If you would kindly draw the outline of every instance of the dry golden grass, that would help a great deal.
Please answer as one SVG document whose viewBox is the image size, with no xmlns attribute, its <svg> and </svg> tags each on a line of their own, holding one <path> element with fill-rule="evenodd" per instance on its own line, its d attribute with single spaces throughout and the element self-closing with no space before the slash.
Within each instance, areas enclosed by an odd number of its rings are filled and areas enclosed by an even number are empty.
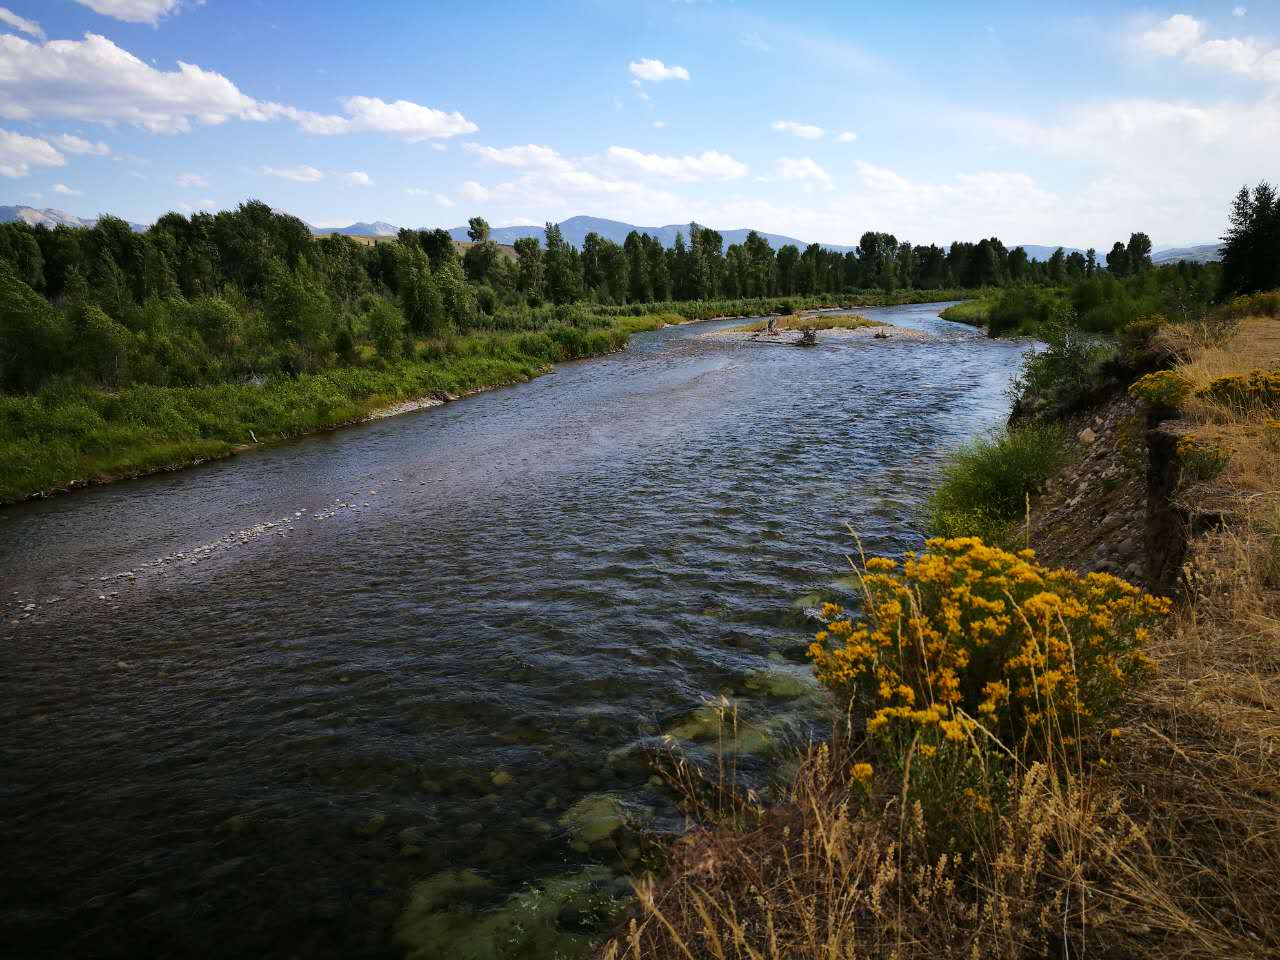
<svg viewBox="0 0 1280 960">
<path fill-rule="evenodd" d="M 1264 437 L 1266 409 L 1243 409 L 1192 396 L 1176 426 L 1223 448 L 1229 454 L 1221 474 L 1184 493 L 1183 504 L 1193 517 L 1203 504 L 1223 514 L 1226 522 L 1191 541 L 1185 568 L 1186 594 L 1174 627 L 1150 651 L 1160 667 L 1156 678 L 1132 707 L 1123 748 L 1112 751 L 1113 769 L 1128 811 L 1148 832 L 1152 859 L 1132 864 L 1127 874 L 1129 900 L 1146 914 L 1151 934 L 1131 945 L 1135 955 L 1195 958 L 1280 956 L 1280 565 L 1280 458 Z M 1224 333 L 1185 329 L 1167 332 L 1186 359 L 1176 370 L 1198 389 L 1221 377 L 1280 367 L 1280 322 L 1248 317 Z"/>
</svg>

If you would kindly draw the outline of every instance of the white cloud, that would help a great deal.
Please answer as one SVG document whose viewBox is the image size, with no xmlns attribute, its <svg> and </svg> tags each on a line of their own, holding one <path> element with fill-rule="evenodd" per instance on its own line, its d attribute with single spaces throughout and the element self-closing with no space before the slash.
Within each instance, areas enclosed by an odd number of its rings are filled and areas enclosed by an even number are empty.
<svg viewBox="0 0 1280 960">
<path fill-rule="evenodd" d="M 446 112 L 405 100 L 399 100 L 389 103 L 375 97 L 353 96 L 339 100 L 346 116 L 324 115 L 282 107 L 281 112 L 297 122 L 305 132 L 322 135 L 331 135 L 361 132 L 379 132 L 399 136 L 409 142 L 415 142 L 477 132 L 478 127 L 458 112 Z"/>
<path fill-rule="evenodd" d="M 790 133 L 800 138 L 813 140 L 822 139 L 825 135 L 825 131 L 820 127 L 788 120 L 779 120 L 773 122 L 771 126 L 776 131 Z"/>
<path fill-rule="evenodd" d="M 310 183 L 320 181 L 324 176 L 322 171 L 314 167 L 306 165 L 299 165 L 294 167 L 284 168 L 279 168 L 268 166 L 262 167 L 260 172 L 265 175 L 289 180 L 301 183 Z"/>
<path fill-rule="evenodd" d="M 1184 14 L 1177 14 L 1135 38 L 1139 49 L 1154 55 L 1182 58 L 1185 62 L 1211 68 L 1226 70 L 1236 74 L 1280 86 L 1280 49 L 1252 37 L 1240 37 L 1207 40 L 1203 39 L 1207 30 L 1206 23 Z"/>
<path fill-rule="evenodd" d="M 487 202 L 495 196 L 495 193 L 486 188 L 477 182 L 468 180 L 463 183 L 461 190 L 463 196 L 467 199 L 476 202 Z"/>
<path fill-rule="evenodd" d="M 836 138 L 839 143 L 849 143 L 854 142 L 857 138 L 856 132 L 849 130 L 841 132 Z"/>
<path fill-rule="evenodd" d="M 1186 14 L 1175 14 L 1155 27 L 1141 34 L 1137 41 L 1140 48 L 1150 53 L 1167 56 L 1176 56 L 1187 52 L 1199 43 L 1205 29 L 1204 23 Z"/>
<path fill-rule="evenodd" d="M 544 221 L 542 222 L 522 217 L 515 217 L 500 221 L 496 225 L 502 227 L 525 226 L 540 226 Z"/>
<path fill-rule="evenodd" d="M 188 131 L 192 118 L 208 124 L 222 123 L 231 117 L 265 119 L 261 105 L 243 93 L 226 77 L 180 61 L 177 70 L 165 72 L 150 66 L 101 35 L 87 33 L 83 41 L 61 40 L 36 45 L 14 35 L 0 35 L 0 115 L 19 120 L 48 115 L 102 122 L 127 122 L 159 134 Z"/>
<path fill-rule="evenodd" d="M 44 40 L 45 35 L 39 23 L 21 16 L 4 7 L 0 7 L 0 21 L 20 31 Z"/>
<path fill-rule="evenodd" d="M 111 148 L 103 142 L 95 142 L 70 134 L 61 134 L 52 138 L 52 142 L 68 153 L 76 155 L 108 156 L 112 153 Z"/>
<path fill-rule="evenodd" d="M 72 196 L 82 196 L 84 195 L 83 191 L 71 188 L 61 183 L 57 183 L 53 188 L 54 192 L 61 195 Z"/>
<path fill-rule="evenodd" d="M 1247 15 L 1247 8 L 1243 6 L 1235 6 L 1232 11 L 1232 15 L 1235 17 L 1243 17 Z"/>
<path fill-rule="evenodd" d="M 770 45 L 763 39 L 758 31 L 750 31 L 741 38 L 743 45 L 760 52 L 767 53 L 770 51 Z"/>
<path fill-rule="evenodd" d="M 574 158 L 562 155 L 550 147 L 533 144 L 496 148 L 469 142 L 462 147 L 488 164 L 513 170 L 517 175 L 512 179 L 489 187 L 471 179 L 463 184 L 462 194 L 466 199 L 478 202 L 517 199 L 524 210 L 547 210 L 552 218 L 563 216 L 565 210 L 620 219 L 631 219 L 664 216 L 684 217 L 689 210 L 689 203 L 667 191 L 620 175 L 622 167 L 634 171 L 637 163 L 648 164 L 653 162 L 637 151 L 631 151 L 639 161 L 628 155 L 623 160 L 609 154 Z M 675 158 L 677 171 L 686 175 L 716 170 L 722 175 L 731 171 L 732 159 L 713 153 L 681 163 L 686 158 Z M 659 165 L 672 158 L 656 158 Z"/>
<path fill-rule="evenodd" d="M 0 129 L 0 176 L 15 178 L 27 176 L 32 167 L 61 167 L 66 165 L 66 159 L 56 148 L 47 141 Z"/>
<path fill-rule="evenodd" d="M 437 193 L 433 197 L 439 205 L 446 208 L 451 208 L 456 205 L 454 201 L 446 195 Z"/>
<path fill-rule="evenodd" d="M 612 146 L 607 151 L 608 159 L 638 172 L 682 182 L 691 182 L 703 179 L 719 179 L 723 180 L 741 178 L 749 172 L 747 166 L 728 155 L 713 150 L 697 155 L 676 156 L 672 155 L 646 154 L 631 148 Z"/>
<path fill-rule="evenodd" d="M 674 65 L 668 66 L 658 59 L 646 58 L 629 62 L 628 67 L 630 72 L 637 80 L 653 82 L 661 82 L 669 79 L 690 80 L 690 75 L 686 68 Z"/>
<path fill-rule="evenodd" d="M 815 184 L 827 190 L 833 189 L 833 183 L 829 174 L 817 163 L 811 158 L 806 156 L 802 158 L 792 158 L 782 157 L 778 162 L 778 176 L 785 181 L 801 182 L 810 190 Z"/>
<path fill-rule="evenodd" d="M 1080 245 L 1141 229 L 1153 236 L 1188 242 L 1220 235 L 1232 194 L 1238 187 L 1273 175 L 1271 157 L 1280 156 L 1280 116 L 1273 99 L 1265 96 L 1252 103 L 1235 101 L 1196 102 L 1134 98 L 1083 103 L 1059 116 L 1043 121 L 1009 117 L 965 117 L 969 129 L 982 128 L 1007 151 L 1007 146 L 1050 157 L 1066 167 L 1061 175 L 1073 184 L 1059 211 L 1044 222 L 1057 224 L 1055 241 Z"/>
<path fill-rule="evenodd" d="M 666 124 L 665 120 L 654 120 L 652 124 L 655 129 L 661 129 L 665 128 Z"/>
<path fill-rule="evenodd" d="M 209 184 L 206 177 L 202 175 L 193 173 L 182 173 L 177 176 L 176 182 L 179 187 L 188 188 L 207 188 Z"/>
<path fill-rule="evenodd" d="M 179 6 L 179 0 L 75 0 L 80 4 L 100 14 L 127 22 L 156 24 L 164 16 L 175 12 Z"/>
<path fill-rule="evenodd" d="M 345 175 L 345 179 L 351 184 L 361 186 L 367 186 L 372 185 L 373 181 L 367 173 L 366 171 L 352 171 Z"/>
<path fill-rule="evenodd" d="M 448 150 L 447 144 L 434 141 L 430 143 L 432 149 L 438 152 L 444 152 Z"/>
<path fill-rule="evenodd" d="M 262 122 L 283 119 L 292 121 L 306 132 L 329 135 L 368 132 L 392 134 L 411 142 L 475 132 L 478 128 L 459 113 L 441 111 L 402 99 L 390 103 L 374 97 L 352 96 L 339 100 L 345 115 L 325 115 L 247 96 L 226 76 L 179 60 L 175 71 L 157 69 L 100 35 L 87 33 L 83 40 L 57 40 L 38 45 L 12 34 L 0 35 L 0 115 L 15 120 L 51 116 L 106 123 L 128 123 L 155 133 L 188 132 L 193 121 L 213 126 L 234 119 Z"/>
</svg>

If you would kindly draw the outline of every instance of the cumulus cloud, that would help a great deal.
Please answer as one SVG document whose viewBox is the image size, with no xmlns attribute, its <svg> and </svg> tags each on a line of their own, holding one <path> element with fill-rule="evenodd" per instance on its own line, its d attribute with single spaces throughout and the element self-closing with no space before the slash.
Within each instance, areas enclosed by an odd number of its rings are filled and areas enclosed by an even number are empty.
<svg viewBox="0 0 1280 960">
<path fill-rule="evenodd" d="M 817 163 L 811 158 L 807 157 L 795 158 L 782 157 L 778 163 L 778 176 L 784 181 L 801 182 L 806 188 L 811 189 L 816 185 L 828 190 L 833 189 L 833 183 L 829 174 Z"/>
<path fill-rule="evenodd" d="M 463 183 L 461 190 L 463 196 L 467 199 L 476 202 L 486 202 L 494 198 L 497 194 L 475 181 L 468 180 Z"/>
<path fill-rule="evenodd" d="M 194 173 L 182 173 L 177 176 L 176 182 L 179 187 L 188 188 L 207 188 L 209 184 L 206 177 L 202 175 Z"/>
<path fill-rule="evenodd" d="M 33 36 L 42 39 L 46 36 L 39 23 L 21 16 L 4 7 L 0 7 L 0 22 Z"/>
<path fill-rule="evenodd" d="M 1175 56 L 1183 54 L 1196 46 L 1205 32 L 1204 23 L 1186 14 L 1175 14 L 1156 26 L 1142 33 L 1137 39 L 1138 47 L 1150 53 L 1167 56 Z"/>
<path fill-rule="evenodd" d="M 58 194 L 68 196 L 82 196 L 84 195 L 83 191 L 71 188 L 66 185 L 58 182 L 53 188 L 53 191 Z"/>
<path fill-rule="evenodd" d="M 665 120 L 659 120 L 652 121 L 652 126 L 656 129 L 661 129 L 665 128 L 666 124 Z"/>
<path fill-rule="evenodd" d="M 52 138 L 52 142 L 68 153 L 76 155 L 108 156 L 112 153 L 111 148 L 103 142 L 95 142 L 70 134 L 61 134 Z"/>
<path fill-rule="evenodd" d="M 499 148 L 468 142 L 462 148 L 486 164 L 513 171 L 514 178 L 489 187 L 470 179 L 463 184 L 462 195 L 470 201 L 485 202 L 518 198 L 523 208 L 561 211 L 568 205 L 579 211 L 617 218 L 652 216 L 657 211 L 682 216 L 689 205 L 666 191 L 646 184 L 643 179 L 662 176 L 662 169 L 673 170 L 683 176 L 734 173 L 733 159 L 713 153 L 696 158 L 652 158 L 633 150 L 620 156 L 601 155 L 581 157 L 564 156 L 548 146 L 531 144 Z M 655 171 L 638 180 L 620 175 L 623 170 L 646 173 L 636 165 L 654 165 Z"/>
<path fill-rule="evenodd" d="M 268 101 L 259 101 L 241 91 L 231 80 L 220 74 L 179 60 L 176 70 L 167 71 L 151 66 L 103 36 L 87 32 L 83 40 L 57 40 L 38 45 L 12 34 L 0 35 L 0 116 L 18 120 L 50 116 L 106 123 L 128 123 L 158 134 L 188 132 L 193 121 L 213 126 L 234 119 L 261 122 L 286 119 L 310 133 L 331 135 L 364 132 L 390 133 L 411 142 L 475 132 L 478 128 L 459 113 L 441 111 L 402 99 L 390 103 L 374 97 L 354 96 L 340 100 L 344 115 L 326 115 Z"/>
<path fill-rule="evenodd" d="M 127 22 L 155 24 L 164 16 L 176 12 L 179 6 L 179 0 L 75 0 L 80 4 L 100 14 Z"/>
<path fill-rule="evenodd" d="M 690 75 L 687 69 L 681 66 L 673 65 L 669 66 L 659 59 L 646 58 L 629 62 L 628 67 L 631 74 L 639 81 L 660 82 L 671 79 L 690 80 Z"/>
<path fill-rule="evenodd" d="M 856 132 L 849 130 L 841 132 L 836 138 L 839 143 L 849 143 L 854 142 L 857 138 Z"/>
<path fill-rule="evenodd" d="M 1204 39 L 1208 29 L 1204 22 L 1185 14 L 1175 14 L 1156 26 L 1140 34 L 1136 39 L 1137 48 L 1151 55 L 1182 58 L 1185 62 L 1206 67 L 1220 69 L 1271 84 L 1280 85 L 1280 49 L 1253 37 L 1235 37 L 1223 39 Z"/>
<path fill-rule="evenodd" d="M 163 71 L 150 66 L 101 35 L 88 33 L 83 41 L 59 40 L 37 45 L 14 35 L 0 35 L 0 115 L 16 119 L 53 116 L 102 122 L 127 122 L 159 134 L 188 131 L 192 118 L 211 125 L 231 118 L 264 119 L 260 105 L 240 91 L 227 77 L 180 61 L 176 71 Z"/>
<path fill-rule="evenodd" d="M 322 171 L 314 167 L 306 165 L 299 165 L 294 167 L 282 168 L 267 166 L 261 167 L 261 174 L 301 183 L 312 183 L 323 179 L 324 175 Z"/>
<path fill-rule="evenodd" d="M 354 185 L 361 186 L 367 186 L 372 185 L 373 181 L 367 172 L 357 170 L 347 173 L 344 178 L 348 182 Z"/>
<path fill-rule="evenodd" d="M 719 179 L 724 180 L 740 178 L 748 173 L 747 166 L 728 155 L 713 150 L 697 155 L 676 156 L 672 155 L 646 154 L 631 148 L 612 146 L 607 151 L 608 159 L 620 165 L 645 174 L 683 182 L 691 182 L 702 179 Z"/>
<path fill-rule="evenodd" d="M 319 114 L 287 108 L 276 108 L 278 112 L 296 121 L 305 132 L 321 135 L 332 135 L 365 132 L 376 132 L 396 135 L 411 143 L 477 132 L 478 127 L 458 112 L 446 112 L 405 100 L 399 100 L 389 103 L 375 97 L 353 96 L 340 100 L 345 116 Z"/>
<path fill-rule="evenodd" d="M 825 131 L 820 127 L 787 120 L 778 120 L 773 122 L 771 126 L 776 131 L 789 133 L 801 138 L 813 140 L 822 139 L 825 135 Z"/>
<path fill-rule="evenodd" d="M 0 129 L 0 176 L 15 178 L 27 176 L 32 167 L 61 167 L 66 165 L 66 158 L 48 141 L 6 130 Z"/>
<path fill-rule="evenodd" d="M 1280 155 L 1280 114 L 1271 98 L 1265 96 L 1252 103 L 1229 100 L 1198 103 L 1150 98 L 1128 98 L 1087 102 L 1043 121 L 1007 116 L 966 118 L 967 125 L 985 130 L 993 139 L 1033 154 L 1045 154 L 1065 165 L 1076 184 L 1054 222 L 1063 224 L 1060 241 L 1074 243 L 1143 228 L 1148 234 L 1189 242 L 1220 235 L 1232 193 L 1240 185 L 1272 176 L 1269 159 Z"/>
</svg>

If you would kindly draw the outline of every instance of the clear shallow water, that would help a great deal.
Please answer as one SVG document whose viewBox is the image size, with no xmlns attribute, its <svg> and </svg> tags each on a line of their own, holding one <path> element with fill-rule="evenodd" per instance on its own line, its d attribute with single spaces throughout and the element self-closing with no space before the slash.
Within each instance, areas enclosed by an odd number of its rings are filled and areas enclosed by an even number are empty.
<svg viewBox="0 0 1280 960">
<path fill-rule="evenodd" d="M 767 659 L 772 651 L 793 654 L 809 633 L 793 601 L 842 575 L 852 525 L 870 552 L 897 551 L 919 542 L 916 512 L 945 450 L 1005 418 L 1004 390 L 1023 348 L 938 319 L 936 304 L 860 311 L 932 335 L 926 340 L 830 342 L 808 351 L 703 339 L 717 324 L 696 324 L 637 336 L 622 354 L 567 366 L 528 384 L 195 468 L 0 511 L 0 848 L 0 936 L 19 957 L 396 957 L 390 930 L 411 882 L 450 867 L 477 867 L 505 888 L 591 860 L 571 850 L 555 819 L 580 796 L 605 789 L 664 810 L 642 767 L 608 762 L 609 753 L 664 729 L 711 694 L 744 692 L 744 676 L 761 668 L 807 672 Z M 398 832 L 420 826 L 424 852 L 404 858 Z M 761 718 L 787 704 L 748 694 L 746 709 Z M 377 814 L 387 827 L 368 837 L 355 828 Z M 511 773 L 510 785 L 494 786 L 495 770 Z"/>
</svg>

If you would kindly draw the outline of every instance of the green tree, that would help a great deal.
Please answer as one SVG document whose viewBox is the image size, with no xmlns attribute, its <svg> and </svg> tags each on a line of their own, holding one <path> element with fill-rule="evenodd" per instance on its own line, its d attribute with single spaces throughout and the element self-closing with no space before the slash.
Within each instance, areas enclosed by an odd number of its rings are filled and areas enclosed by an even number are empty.
<svg viewBox="0 0 1280 960">
<path fill-rule="evenodd" d="M 65 318 L 51 307 L 46 300 L 19 278 L 6 260 L 0 258 L 0 386 L 7 390 L 32 392 L 62 368 L 67 357 L 70 340 L 70 331 Z"/>
<path fill-rule="evenodd" d="M 1131 234 L 1129 242 L 1126 248 L 1126 258 L 1128 271 L 1132 274 L 1140 274 L 1150 269 L 1152 265 L 1151 256 L 1152 244 L 1148 235 L 1141 232 L 1136 232 Z"/>
<path fill-rule="evenodd" d="M 1124 277 L 1129 275 L 1128 250 L 1122 242 L 1117 241 L 1113 246 L 1112 250 L 1108 253 L 1106 259 L 1108 271 L 1116 277 Z"/>
<path fill-rule="evenodd" d="M 548 299 L 557 304 L 566 304 L 580 299 L 582 292 L 582 281 L 581 262 L 576 250 L 564 240 L 559 225 L 549 222 L 545 226 L 545 281 Z"/>
<path fill-rule="evenodd" d="M 379 357 L 389 361 L 397 358 L 401 355 L 405 339 L 406 326 L 404 317 L 394 304 L 381 297 L 370 297 L 365 321 L 371 338 Z"/>
<path fill-rule="evenodd" d="M 537 303 L 542 301 L 544 284 L 543 269 L 543 252 L 537 237 L 523 237 L 516 240 L 514 244 L 518 270 L 517 279 L 517 287 L 530 302 Z"/>
</svg>

